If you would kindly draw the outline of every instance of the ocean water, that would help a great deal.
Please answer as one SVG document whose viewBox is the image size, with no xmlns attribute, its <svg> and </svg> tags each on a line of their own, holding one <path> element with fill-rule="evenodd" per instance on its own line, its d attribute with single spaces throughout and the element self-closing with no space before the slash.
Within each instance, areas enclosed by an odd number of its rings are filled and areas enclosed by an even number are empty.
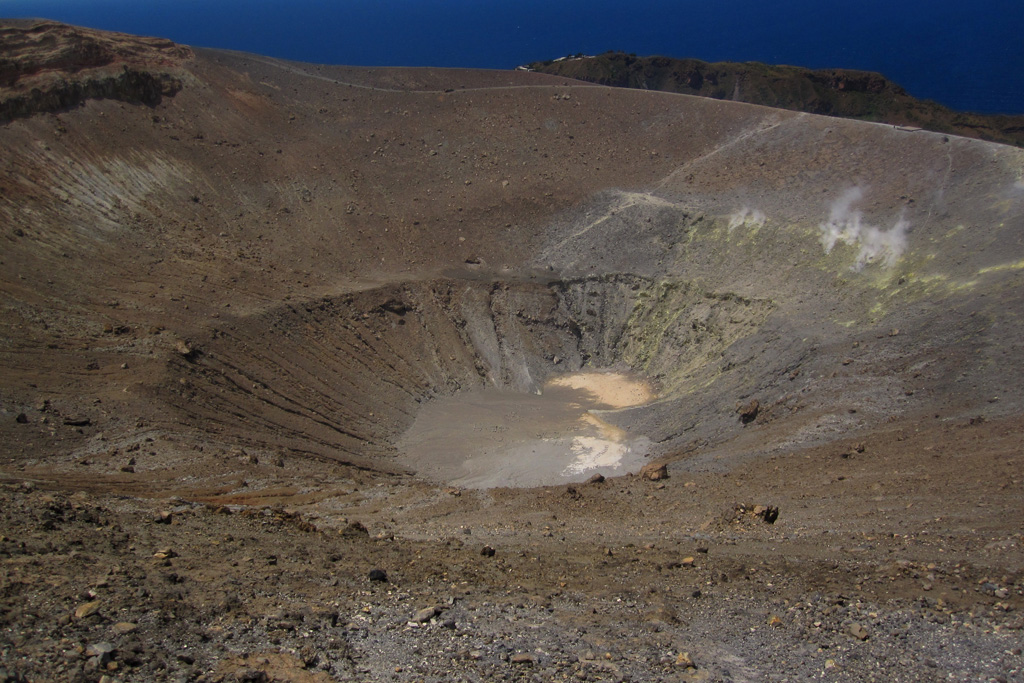
<svg viewBox="0 0 1024 683">
<path fill-rule="evenodd" d="M 358 65 L 511 68 L 524 63 L 578 53 L 595 54 L 608 50 L 718 60 L 782 63 L 817 68 L 839 67 L 880 71 L 918 97 L 932 99 L 956 109 L 993 113 L 1024 113 L 1024 7 L 1019 0 L 950 1 L 816 0 L 734 0 L 696 1 L 615 0 L 296 0 L 286 3 L 251 0 L 0 0 L 0 16 L 49 18 L 91 27 L 165 37 L 190 45 L 234 49 L 308 62 Z"/>
</svg>

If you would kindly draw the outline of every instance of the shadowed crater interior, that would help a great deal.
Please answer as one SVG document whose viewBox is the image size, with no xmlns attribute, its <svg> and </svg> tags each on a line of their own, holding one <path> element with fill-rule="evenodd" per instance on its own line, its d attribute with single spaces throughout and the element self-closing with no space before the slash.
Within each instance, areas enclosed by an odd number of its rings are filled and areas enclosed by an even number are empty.
<svg viewBox="0 0 1024 683">
<path fill-rule="evenodd" d="M 635 471 L 650 447 L 649 437 L 634 430 L 645 410 L 667 420 L 658 403 L 679 395 L 683 389 L 711 378 L 718 370 L 708 362 L 720 360 L 731 343 L 754 332 L 772 310 L 772 302 L 704 291 L 692 283 L 622 274 L 548 282 L 443 279 L 377 288 L 333 298 L 278 307 L 259 315 L 236 318 L 216 328 L 198 352 L 180 356 L 171 401 L 193 422 L 211 425 L 221 435 L 262 434 L 271 445 L 373 469 L 421 471 L 430 478 L 472 485 L 534 485 Z"/>
</svg>

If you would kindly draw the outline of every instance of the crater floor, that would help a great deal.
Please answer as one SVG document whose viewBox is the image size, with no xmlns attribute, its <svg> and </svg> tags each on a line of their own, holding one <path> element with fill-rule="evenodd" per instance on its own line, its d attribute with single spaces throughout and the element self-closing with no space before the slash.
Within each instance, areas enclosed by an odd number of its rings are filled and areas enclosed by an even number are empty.
<svg viewBox="0 0 1024 683">
<path fill-rule="evenodd" d="M 654 397 L 644 384 L 621 373 L 588 373 L 552 376 L 536 394 L 489 389 L 469 391 L 429 403 L 419 411 L 415 421 L 397 443 L 402 461 L 426 479 L 470 488 L 525 487 L 584 481 L 598 474 L 609 477 L 638 472 L 645 462 L 650 440 L 609 423 L 610 411 L 646 404 Z"/>
</svg>

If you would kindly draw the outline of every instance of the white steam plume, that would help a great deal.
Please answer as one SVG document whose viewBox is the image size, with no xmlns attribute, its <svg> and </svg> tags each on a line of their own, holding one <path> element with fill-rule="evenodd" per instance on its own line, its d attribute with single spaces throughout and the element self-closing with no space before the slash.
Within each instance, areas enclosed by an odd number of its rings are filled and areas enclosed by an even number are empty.
<svg viewBox="0 0 1024 683">
<path fill-rule="evenodd" d="M 847 190 L 832 204 L 828 221 L 820 224 L 821 241 L 826 253 L 830 253 L 838 241 L 860 248 L 853 270 L 859 271 L 868 264 L 880 261 L 886 267 L 893 267 L 901 257 L 907 246 L 907 234 L 910 228 L 909 222 L 901 216 L 889 231 L 869 224 L 864 221 L 862 212 L 853 207 L 864 197 L 864 190 L 858 186 Z"/>
<path fill-rule="evenodd" d="M 763 211 L 744 207 L 731 215 L 728 227 L 730 233 L 736 228 L 744 225 L 756 228 L 760 228 L 765 225 L 767 218 Z"/>
</svg>

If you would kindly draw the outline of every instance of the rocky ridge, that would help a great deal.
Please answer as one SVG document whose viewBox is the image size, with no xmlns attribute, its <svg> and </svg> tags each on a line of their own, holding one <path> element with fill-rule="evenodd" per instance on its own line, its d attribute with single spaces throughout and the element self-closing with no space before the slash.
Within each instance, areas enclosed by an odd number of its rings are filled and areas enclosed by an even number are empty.
<svg viewBox="0 0 1024 683">
<path fill-rule="evenodd" d="M 3 46 L 3 55 L 0 59 L 0 121 L 31 116 L 38 113 L 62 111 L 77 106 L 90 99 L 110 99 L 153 106 L 165 96 L 172 96 L 182 88 L 182 64 L 193 57 L 191 50 L 164 39 L 146 38 L 70 27 L 50 22 L 23 21 L 9 23 L 0 28 L 0 42 Z"/>
<path fill-rule="evenodd" d="M 596 56 L 576 56 L 530 63 L 528 68 L 537 72 L 569 77 L 610 86 L 666 91 L 743 102 L 831 116 L 879 122 L 971 137 L 1024 147 L 1024 116 L 979 114 L 954 111 L 935 102 L 917 99 L 879 73 L 836 68 L 815 70 L 792 66 L 755 63 L 714 62 L 658 56 L 641 57 L 621 52 L 609 52 Z"/>
</svg>

